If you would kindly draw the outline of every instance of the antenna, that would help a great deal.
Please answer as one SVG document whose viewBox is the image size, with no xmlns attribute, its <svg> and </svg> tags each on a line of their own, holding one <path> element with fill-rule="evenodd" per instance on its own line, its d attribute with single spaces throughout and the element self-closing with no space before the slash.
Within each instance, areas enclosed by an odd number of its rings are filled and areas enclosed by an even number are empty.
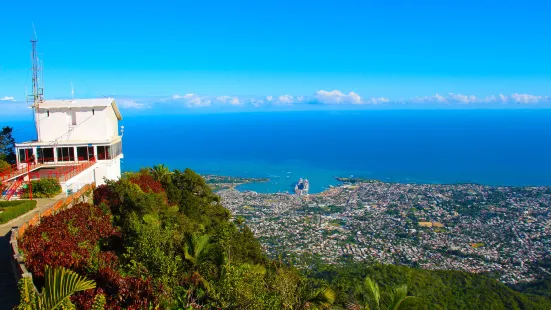
<svg viewBox="0 0 551 310">
<path fill-rule="evenodd" d="M 74 101 L 74 91 L 73 84 L 71 81 L 71 92 L 72 98 Z"/>
<path fill-rule="evenodd" d="M 41 63 L 38 58 L 37 50 L 36 46 L 38 41 L 35 28 L 33 23 L 33 28 L 34 38 L 30 40 L 32 48 L 31 56 L 32 64 L 32 95 L 27 97 L 27 102 L 32 102 L 32 107 L 34 110 L 35 123 L 37 132 L 37 141 L 41 142 L 40 141 L 40 130 L 38 113 L 40 104 L 43 100 L 43 88 L 41 84 L 42 80 L 38 78 L 41 76 Z"/>
</svg>

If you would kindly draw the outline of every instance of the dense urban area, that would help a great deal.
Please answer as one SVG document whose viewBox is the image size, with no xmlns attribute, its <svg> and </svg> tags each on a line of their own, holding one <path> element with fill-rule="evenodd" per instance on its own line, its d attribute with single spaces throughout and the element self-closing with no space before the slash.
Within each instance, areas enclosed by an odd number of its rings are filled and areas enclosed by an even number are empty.
<svg viewBox="0 0 551 310">
<path fill-rule="evenodd" d="M 218 191 L 224 206 L 231 210 L 235 218 L 243 218 L 272 257 L 280 257 L 300 263 L 300 258 L 310 254 L 318 256 L 328 263 L 334 263 L 346 257 L 358 260 L 371 260 L 387 264 L 401 264 L 428 269 L 452 269 L 487 274 L 509 284 L 531 281 L 550 274 L 548 262 L 551 250 L 551 187 L 495 187 L 470 184 L 444 185 L 400 184 L 374 181 L 348 180 L 354 182 L 331 188 L 320 194 L 303 195 L 287 194 L 261 194 L 254 192 L 240 192 L 230 185 Z"/>
</svg>

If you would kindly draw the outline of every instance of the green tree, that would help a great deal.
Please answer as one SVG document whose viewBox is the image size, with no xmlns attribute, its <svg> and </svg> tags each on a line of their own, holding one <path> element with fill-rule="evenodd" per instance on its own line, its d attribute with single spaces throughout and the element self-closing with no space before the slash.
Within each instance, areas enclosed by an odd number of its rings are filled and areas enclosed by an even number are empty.
<svg viewBox="0 0 551 310">
<path fill-rule="evenodd" d="M 40 294 L 37 293 L 31 279 L 26 277 L 21 279 L 19 284 L 20 290 L 21 302 L 16 309 L 21 310 L 43 310 L 66 309 L 76 309 L 74 305 L 70 302 L 70 297 L 77 292 L 96 288 L 95 282 L 82 277 L 73 271 L 62 267 L 53 269 L 46 265 L 45 270 L 45 286 Z M 105 302 L 105 298 L 96 298 L 93 307 L 95 309 L 102 309 Z"/>
<path fill-rule="evenodd" d="M 14 165 L 16 161 L 15 148 L 15 141 L 12 135 L 13 128 L 8 126 L 4 126 L 0 132 L 0 159 Z"/>
<path fill-rule="evenodd" d="M 152 169 L 151 167 L 149 170 L 155 180 L 162 183 L 166 183 L 170 182 L 170 180 L 172 172 L 163 164 L 158 164 L 160 165 L 154 165 Z"/>
</svg>

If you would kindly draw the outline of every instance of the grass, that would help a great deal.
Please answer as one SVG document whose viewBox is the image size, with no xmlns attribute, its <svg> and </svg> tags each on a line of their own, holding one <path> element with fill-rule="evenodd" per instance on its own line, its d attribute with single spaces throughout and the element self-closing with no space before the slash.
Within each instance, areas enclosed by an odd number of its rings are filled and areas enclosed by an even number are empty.
<svg viewBox="0 0 551 310">
<path fill-rule="evenodd" d="M 24 214 L 35 208 L 37 203 L 35 200 L 20 200 L 18 201 L 0 201 L 0 217 L 0 224 L 3 224 Z"/>
</svg>

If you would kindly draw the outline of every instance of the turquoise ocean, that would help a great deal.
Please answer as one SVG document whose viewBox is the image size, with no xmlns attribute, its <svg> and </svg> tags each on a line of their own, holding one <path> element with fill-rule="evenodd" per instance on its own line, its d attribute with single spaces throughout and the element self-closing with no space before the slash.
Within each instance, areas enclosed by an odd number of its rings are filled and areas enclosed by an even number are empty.
<svg viewBox="0 0 551 310">
<path fill-rule="evenodd" d="M 270 182 L 241 185 L 238 189 L 269 193 L 290 191 L 299 178 L 309 178 L 312 193 L 320 192 L 332 185 L 337 185 L 336 176 L 354 176 L 392 182 L 425 183 L 477 183 L 491 185 L 525 186 L 532 185 L 551 185 L 551 109 L 485 110 L 467 110 L 393 110 L 268 112 L 161 115 L 148 115 L 147 111 L 131 113 L 122 120 L 124 127 L 122 170 L 129 171 L 162 163 L 173 169 L 191 168 L 199 173 L 270 178 Z M 2 120 L 0 124 L 16 127 L 15 137 L 19 141 L 33 139 L 32 120 Z"/>
</svg>

